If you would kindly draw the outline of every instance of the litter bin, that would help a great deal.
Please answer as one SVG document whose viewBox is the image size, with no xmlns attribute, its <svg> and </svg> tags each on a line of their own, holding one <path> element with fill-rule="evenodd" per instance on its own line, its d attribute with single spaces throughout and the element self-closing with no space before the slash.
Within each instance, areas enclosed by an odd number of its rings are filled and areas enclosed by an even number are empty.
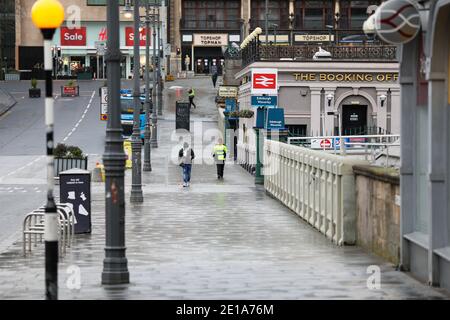
<svg viewBox="0 0 450 320">
<path fill-rule="evenodd" d="M 188 131 L 190 131 L 190 106 L 188 102 L 178 102 L 177 100 L 176 105 L 176 130 L 179 129 L 184 129 Z"/>
<path fill-rule="evenodd" d="M 60 203 L 66 203 L 73 208 L 75 219 L 75 234 L 86 233 L 91 233 L 91 175 L 89 171 L 75 168 L 70 170 L 64 171 L 59 173 L 60 181 Z"/>
</svg>

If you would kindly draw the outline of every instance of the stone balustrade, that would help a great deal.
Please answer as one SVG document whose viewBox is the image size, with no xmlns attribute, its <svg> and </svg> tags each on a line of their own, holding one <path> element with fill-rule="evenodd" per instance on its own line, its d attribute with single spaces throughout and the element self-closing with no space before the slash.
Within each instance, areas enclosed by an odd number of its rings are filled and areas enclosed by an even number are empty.
<svg viewBox="0 0 450 320">
<path fill-rule="evenodd" d="M 368 161 L 352 159 L 287 144 L 276 141 L 266 140 L 264 146 L 264 159 L 263 163 L 264 183 L 266 191 L 292 210 L 308 223 L 338 245 L 353 245 L 356 241 L 356 202 L 355 179 L 352 167 L 359 164 L 367 164 Z"/>
</svg>

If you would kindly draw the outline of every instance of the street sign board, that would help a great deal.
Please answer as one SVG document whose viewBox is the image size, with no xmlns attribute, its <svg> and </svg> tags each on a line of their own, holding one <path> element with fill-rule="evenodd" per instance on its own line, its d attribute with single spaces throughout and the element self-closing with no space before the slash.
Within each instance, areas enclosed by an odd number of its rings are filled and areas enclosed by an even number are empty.
<svg viewBox="0 0 450 320">
<path fill-rule="evenodd" d="M 271 108 L 267 110 L 265 128 L 265 129 L 270 130 L 284 130 L 285 128 L 284 109 L 282 108 Z"/>
<path fill-rule="evenodd" d="M 104 55 L 106 52 L 106 41 L 95 41 L 95 46 L 98 55 Z"/>
<path fill-rule="evenodd" d="M 264 108 L 257 108 L 256 111 L 255 128 L 257 128 L 261 129 L 265 128 L 265 122 L 266 124 L 265 118 L 266 120 L 266 114 L 268 109 Z"/>
<path fill-rule="evenodd" d="M 236 86 L 226 86 L 220 85 L 219 88 L 218 96 L 221 97 L 230 97 L 237 98 L 238 94 L 238 87 Z"/>
<path fill-rule="evenodd" d="M 107 120 L 108 102 L 108 94 L 107 87 L 101 87 L 100 90 L 101 94 L 100 113 L 100 120 L 105 121 Z"/>
<path fill-rule="evenodd" d="M 185 102 L 176 102 L 176 130 L 179 129 L 184 129 L 188 131 L 190 131 L 190 107 L 189 103 Z"/>
<path fill-rule="evenodd" d="M 236 99 L 232 98 L 226 98 L 225 101 L 225 112 L 231 112 L 236 110 L 237 102 L 236 104 Z"/>
<path fill-rule="evenodd" d="M 91 233 L 91 190 L 90 183 L 91 175 L 89 171 L 78 169 L 72 169 L 60 173 L 60 202 L 69 204 L 73 209 L 75 221 L 75 233 Z"/>
<path fill-rule="evenodd" d="M 251 95 L 264 95 L 262 94 L 271 95 L 277 95 L 278 91 L 278 69 L 272 68 L 252 68 Z"/>
<path fill-rule="evenodd" d="M 261 107 L 276 108 L 277 106 L 277 96 L 266 96 L 258 95 L 255 95 L 251 96 L 251 103 L 252 107 Z"/>
</svg>

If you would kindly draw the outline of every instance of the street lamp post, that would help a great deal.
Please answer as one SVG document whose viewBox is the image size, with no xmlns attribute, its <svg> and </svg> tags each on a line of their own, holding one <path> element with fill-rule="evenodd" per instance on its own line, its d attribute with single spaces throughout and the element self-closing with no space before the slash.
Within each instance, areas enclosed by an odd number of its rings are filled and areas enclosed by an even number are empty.
<svg viewBox="0 0 450 320">
<path fill-rule="evenodd" d="M 152 171 L 151 160 L 151 152 L 150 139 L 151 135 L 150 130 L 150 96 L 149 92 L 150 88 L 149 81 L 149 67 L 150 63 L 149 59 L 150 35 L 150 20 L 149 3 L 147 0 L 146 5 L 146 15 L 145 19 L 146 35 L 146 52 L 145 75 L 145 115 L 146 121 L 144 137 L 144 160 L 143 171 Z"/>
<path fill-rule="evenodd" d="M 134 82 L 133 99 L 134 104 L 133 123 L 132 142 L 131 140 L 132 150 L 132 185 L 130 199 L 130 203 L 139 203 L 143 202 L 142 181 L 141 171 L 142 167 L 142 144 L 140 134 L 140 110 L 141 110 L 140 93 L 140 34 L 139 30 L 140 18 L 139 12 L 140 0 L 134 0 L 134 58 L 133 78 Z"/>
<path fill-rule="evenodd" d="M 294 34 L 293 36 L 294 28 L 294 21 L 295 17 L 294 13 L 291 12 L 289 15 L 289 19 L 290 35 L 290 45 L 292 46 L 294 42 Z"/>
<path fill-rule="evenodd" d="M 124 178 L 126 156 L 124 152 L 120 114 L 120 69 L 121 53 L 119 45 L 119 0 L 109 0 L 107 6 L 107 28 L 108 32 L 107 47 L 107 52 L 105 58 L 107 64 L 108 114 L 105 145 L 105 152 L 103 158 L 105 170 L 105 178 L 106 234 L 105 257 L 103 263 L 102 284 L 124 284 L 129 283 L 129 274 L 127 263 L 125 241 L 125 211 Z"/>
<path fill-rule="evenodd" d="M 160 55 L 162 42 L 161 31 L 160 11 L 158 7 L 157 22 L 158 43 L 158 56 L 157 60 L 158 84 L 158 92 L 157 90 L 158 96 L 158 116 L 162 115 L 162 102 L 163 104 L 162 97 L 162 84 L 163 86 L 161 67 L 161 62 Z"/>
<path fill-rule="evenodd" d="M 267 0 L 265 0 L 265 43 L 267 46 L 268 42 L 268 38 L 269 30 L 268 32 L 269 27 L 268 18 L 269 17 L 268 6 L 269 1 Z"/>
<path fill-rule="evenodd" d="M 52 76 L 53 63 L 52 59 L 51 46 L 52 40 L 56 29 L 60 26 L 64 19 L 64 7 L 56 0 L 38 0 L 33 6 L 31 11 L 33 23 L 40 29 L 44 39 L 44 64 L 46 83 L 45 114 L 46 132 L 47 172 L 47 201 L 45 207 L 44 238 L 45 240 L 45 274 L 46 296 L 46 300 L 57 300 L 58 296 L 58 219 L 57 210 L 53 195 L 54 183 L 54 157 L 53 153 L 54 143 L 54 106 Z"/>
<path fill-rule="evenodd" d="M 157 77 L 156 68 L 156 25 L 157 21 L 153 18 L 153 78 L 152 101 L 152 124 L 151 143 L 151 147 L 156 148 L 158 147 L 157 138 L 157 104 L 155 103 L 157 96 L 156 89 L 156 75 Z M 156 16 L 156 10 L 160 10 L 154 6 L 153 11 L 153 15 Z"/>
</svg>

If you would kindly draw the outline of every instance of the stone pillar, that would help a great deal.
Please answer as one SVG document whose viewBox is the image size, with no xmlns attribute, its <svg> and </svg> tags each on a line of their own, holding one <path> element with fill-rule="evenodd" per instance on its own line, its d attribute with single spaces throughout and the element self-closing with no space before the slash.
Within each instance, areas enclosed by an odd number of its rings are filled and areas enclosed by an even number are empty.
<svg viewBox="0 0 450 320">
<path fill-rule="evenodd" d="M 334 105 L 335 101 L 335 90 L 331 90 L 329 91 L 325 91 L 324 108 L 325 123 L 325 127 L 324 129 L 325 135 L 334 135 L 334 120 L 335 116 L 334 113 L 329 115 L 328 112 L 334 112 L 336 108 L 335 107 Z M 329 102 L 328 98 L 328 95 L 332 95 L 333 97 Z"/>
<path fill-rule="evenodd" d="M 394 134 L 400 134 L 401 122 L 401 99 L 400 90 L 392 90 L 391 88 L 391 97 L 390 101 L 391 105 L 391 133 Z"/>
<path fill-rule="evenodd" d="M 321 88 L 316 88 L 310 87 L 311 93 L 311 123 L 310 134 L 311 136 L 320 135 L 321 123 Z"/>
<path fill-rule="evenodd" d="M 385 90 L 377 90 L 377 111 L 378 109 L 377 116 L 377 126 L 378 128 L 382 128 L 383 130 L 387 130 L 387 122 L 388 96 L 388 92 Z M 381 98 L 382 96 L 386 97 L 384 101 L 384 103 Z M 392 106 L 391 108 L 391 120 L 392 118 Z M 400 107 L 400 105 L 397 105 L 398 110 Z M 393 105 L 391 101 L 391 106 Z M 391 126 L 391 130 L 392 132 L 392 128 Z M 399 127 L 398 130 L 399 132 Z"/>
</svg>

